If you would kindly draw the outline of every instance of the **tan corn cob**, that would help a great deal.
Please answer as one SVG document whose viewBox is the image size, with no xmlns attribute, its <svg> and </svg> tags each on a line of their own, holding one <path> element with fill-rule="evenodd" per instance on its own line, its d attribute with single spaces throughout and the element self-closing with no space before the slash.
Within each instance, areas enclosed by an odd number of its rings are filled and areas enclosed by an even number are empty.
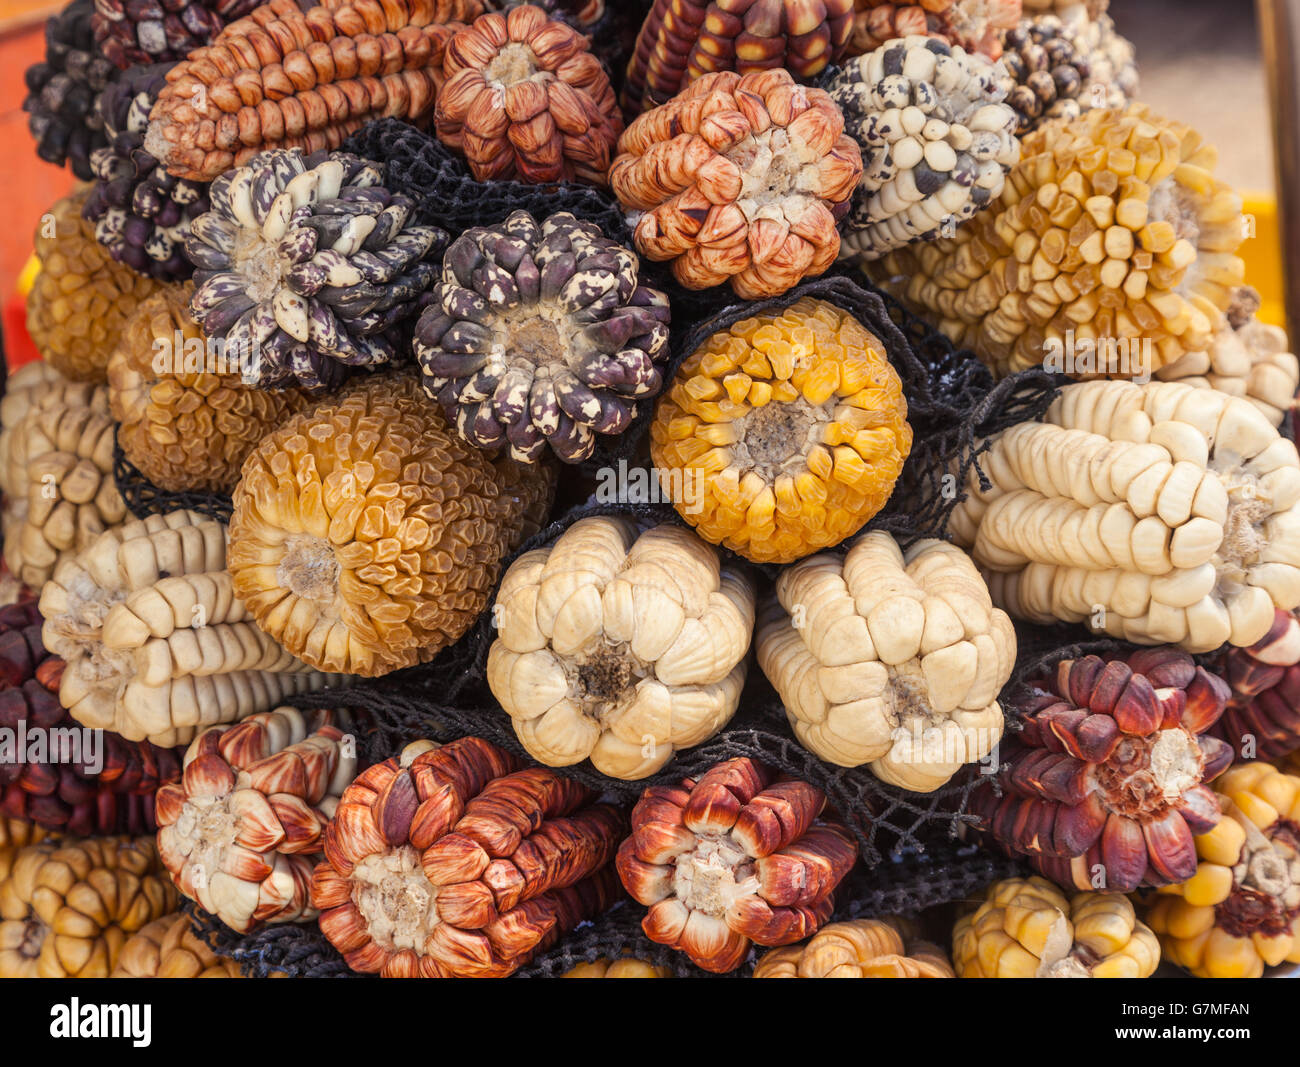
<svg viewBox="0 0 1300 1067">
<path fill-rule="evenodd" d="M 1160 962 L 1160 946 L 1153 931 L 1137 920 L 1132 903 L 1124 895 L 1090 892 L 1080 893 L 1069 899 L 1044 878 L 1035 877 L 1000 881 L 988 889 L 984 903 L 957 921 L 953 933 L 953 958 L 958 978 L 1096 977 L 1101 978 L 1149 978 Z"/>
<path fill-rule="evenodd" d="M 947 957 L 937 946 L 915 939 L 910 925 L 900 920 L 887 918 L 843 921 L 825 926 L 804 943 L 770 950 L 760 958 L 753 973 L 756 978 L 955 978 Z"/>
<path fill-rule="evenodd" d="M 1073 120 L 1047 123 L 1021 140 L 1021 160 L 1008 175 L 1001 199 L 951 236 L 898 249 L 872 266 L 872 275 L 934 321 L 957 344 L 970 347 L 1000 376 L 1038 365 L 1051 356 L 1076 377 L 1145 375 L 1204 347 L 1242 279 L 1245 265 L 1236 254 L 1244 233 L 1240 196 L 1213 175 L 1218 153 L 1189 127 L 1157 117 L 1142 104 L 1122 109 L 1094 109 Z M 1103 369 L 1089 368 L 1085 351 L 1073 370 L 1061 358 L 1069 342 L 1079 354 L 1084 342 L 1128 346 L 1127 360 L 1108 355 Z"/>
<path fill-rule="evenodd" d="M 128 937 L 158 917 L 176 910 L 178 896 L 160 869 L 157 853 L 150 838 L 51 839 L 16 849 L 0 849 L 0 978 L 108 978 Z"/>
<path fill-rule="evenodd" d="M 234 960 L 216 955 L 195 931 L 188 915 L 177 913 L 153 921 L 134 934 L 123 946 L 111 978 L 242 978 L 240 967 Z"/>
<path fill-rule="evenodd" d="M 600 772 L 623 779 L 641 778 L 661 768 L 677 749 L 702 743 L 725 725 L 738 707 L 753 624 L 753 580 L 733 566 L 722 565 L 716 550 L 682 527 L 659 526 L 639 534 L 633 524 L 617 518 L 580 519 L 551 546 L 521 555 L 504 576 L 494 607 L 498 635 L 487 657 L 488 682 L 530 755 L 549 766 L 566 766 L 588 758 Z"/>
<path fill-rule="evenodd" d="M 10 378 L 0 413 L 0 491 L 4 492 L 3 531 L 5 561 L 11 572 L 28 585 L 38 590 L 60 562 L 126 518 L 126 506 L 113 477 L 114 424 L 108 413 L 107 390 L 102 386 L 69 381 L 45 362 L 25 365 Z"/>
<path fill-rule="evenodd" d="M 866 765 L 878 778 L 910 790 L 928 792 L 942 786 L 962 765 L 984 759 L 1002 738 L 1003 716 L 997 695 L 1010 676 L 1016 653 L 1015 633 L 1006 614 L 993 606 L 988 590 L 973 563 L 959 548 L 936 540 L 919 541 L 903 553 L 889 534 L 876 532 L 862 536 L 843 558 L 819 554 L 782 570 L 774 593 L 762 611 L 755 641 L 760 665 L 780 695 L 797 738 L 820 758 L 844 766 Z"/>
</svg>

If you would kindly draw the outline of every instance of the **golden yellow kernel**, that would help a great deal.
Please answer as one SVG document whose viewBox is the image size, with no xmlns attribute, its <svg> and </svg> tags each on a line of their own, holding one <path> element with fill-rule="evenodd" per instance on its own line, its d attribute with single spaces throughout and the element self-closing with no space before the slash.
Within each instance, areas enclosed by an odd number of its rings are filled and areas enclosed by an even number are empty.
<svg viewBox="0 0 1300 1067">
<path fill-rule="evenodd" d="M 1048 123 L 1023 138 L 1021 162 L 1009 173 L 1001 199 L 946 239 L 901 248 L 868 267 L 875 280 L 937 323 L 955 343 L 970 348 L 1000 376 L 1053 360 L 1055 367 L 1078 378 L 1129 376 L 1126 366 L 1061 360 L 1069 334 L 1089 323 L 1096 339 L 1150 344 L 1156 370 L 1190 352 L 1203 351 L 1245 270 L 1236 252 L 1243 238 L 1241 198 L 1211 173 L 1213 157 L 1194 130 L 1152 115 L 1144 105 L 1133 104 L 1121 109 L 1094 109 L 1075 119 Z"/>
<path fill-rule="evenodd" d="M 831 304 L 805 298 L 781 313 L 756 316 L 744 323 L 745 340 L 765 348 L 766 358 L 753 350 L 719 381 L 709 377 L 705 360 L 689 357 L 658 404 L 650 432 L 653 464 L 668 475 L 688 467 L 704 476 L 704 507 L 681 511 L 703 536 L 758 562 L 789 562 L 846 539 L 862 527 L 886 503 L 912 444 L 901 380 L 889 363 L 883 344 L 857 321 Z M 735 326 L 710 338 L 701 349 L 714 352 L 737 337 Z M 754 381 L 760 359 L 766 381 Z"/>
</svg>

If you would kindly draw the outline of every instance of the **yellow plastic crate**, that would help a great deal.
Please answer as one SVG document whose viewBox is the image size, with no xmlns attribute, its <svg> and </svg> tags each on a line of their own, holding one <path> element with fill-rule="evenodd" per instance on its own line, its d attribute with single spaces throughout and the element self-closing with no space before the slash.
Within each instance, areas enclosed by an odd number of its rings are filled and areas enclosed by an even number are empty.
<svg viewBox="0 0 1300 1067">
<path fill-rule="evenodd" d="M 1246 264 L 1245 281 L 1260 293 L 1263 302 L 1258 318 L 1273 325 L 1285 326 L 1285 286 L 1276 197 L 1271 194 L 1245 191 L 1242 195 L 1247 224 L 1246 238 L 1239 251 Z"/>
</svg>

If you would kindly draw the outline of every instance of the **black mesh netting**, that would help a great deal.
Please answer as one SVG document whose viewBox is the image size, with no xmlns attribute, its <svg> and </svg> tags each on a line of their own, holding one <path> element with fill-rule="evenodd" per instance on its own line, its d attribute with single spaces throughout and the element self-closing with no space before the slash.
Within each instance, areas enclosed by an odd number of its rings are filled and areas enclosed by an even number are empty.
<svg viewBox="0 0 1300 1067">
<path fill-rule="evenodd" d="M 831 921 L 890 916 L 914 918 L 929 909 L 978 901 L 990 882 L 1027 873 L 1022 862 L 971 845 L 942 839 L 928 843 L 923 851 L 913 849 L 874 869 L 856 868 L 836 892 L 836 906 Z M 628 956 L 671 969 L 676 977 L 747 977 L 765 948 L 754 947 L 744 966 L 726 975 L 716 975 L 693 966 L 683 954 L 648 939 L 640 926 L 644 909 L 632 902 L 622 902 L 591 923 L 586 923 L 516 973 L 518 977 L 558 977 L 579 964 Z M 935 925 L 935 937 L 946 942 L 946 923 Z"/>
<path fill-rule="evenodd" d="M 229 522 L 233 507 L 230 497 L 220 494 L 202 491 L 167 491 L 153 484 L 125 456 L 119 442 L 115 441 L 113 472 L 115 481 L 129 511 L 139 519 L 151 514 L 188 509 L 223 522 Z"/>
<path fill-rule="evenodd" d="M 420 223 L 440 226 L 454 237 L 473 227 L 495 224 L 516 210 L 525 210 L 541 217 L 565 210 L 584 220 L 597 224 L 608 237 L 629 244 L 632 238 L 623 213 L 612 194 L 590 185 L 566 182 L 536 185 L 510 181 L 481 182 L 472 176 L 463 160 L 431 134 L 392 118 L 370 122 L 346 139 L 341 149 L 385 164 L 385 186 L 416 201 Z"/>
<path fill-rule="evenodd" d="M 864 768 L 841 768 L 823 762 L 800 746 L 790 731 L 780 701 L 761 672 L 754 666 L 749 673 L 737 713 L 725 729 L 710 740 L 679 753 L 659 772 L 636 782 L 604 777 L 586 762 L 559 771 L 599 792 L 633 801 L 650 784 L 666 784 L 701 775 L 718 762 L 743 756 L 754 759 L 778 771 L 816 785 L 857 836 L 863 862 L 870 867 L 882 863 L 895 849 L 919 845 L 917 834 L 938 824 L 949 828 L 970 820 L 964 808 L 975 779 L 963 775 L 931 794 L 916 794 L 879 781 Z M 391 675 L 383 687 L 385 692 L 400 695 L 402 707 L 418 707 L 416 719 L 403 721 L 394 710 L 381 710 L 377 714 L 403 729 L 458 736 L 476 734 L 523 758 L 528 758 L 507 717 L 481 685 L 460 694 L 455 707 L 445 703 L 439 682 L 412 670 L 405 679 Z"/>
</svg>

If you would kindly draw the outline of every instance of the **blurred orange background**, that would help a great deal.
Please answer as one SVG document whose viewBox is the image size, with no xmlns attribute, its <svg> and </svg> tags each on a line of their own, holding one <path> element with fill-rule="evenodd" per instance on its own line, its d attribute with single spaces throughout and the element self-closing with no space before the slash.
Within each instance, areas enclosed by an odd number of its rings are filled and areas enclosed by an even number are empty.
<svg viewBox="0 0 1300 1067">
<path fill-rule="evenodd" d="M 64 5 L 43 0 L 0 0 L 0 81 L 0 148 L 4 152 L 0 165 L 0 221 L 0 292 L 6 300 L 13 292 L 19 275 L 31 251 L 32 237 L 41 214 L 56 200 L 72 188 L 75 180 L 69 171 L 36 159 L 22 102 L 26 92 L 23 77 L 26 68 L 44 58 L 44 20 Z"/>
</svg>

